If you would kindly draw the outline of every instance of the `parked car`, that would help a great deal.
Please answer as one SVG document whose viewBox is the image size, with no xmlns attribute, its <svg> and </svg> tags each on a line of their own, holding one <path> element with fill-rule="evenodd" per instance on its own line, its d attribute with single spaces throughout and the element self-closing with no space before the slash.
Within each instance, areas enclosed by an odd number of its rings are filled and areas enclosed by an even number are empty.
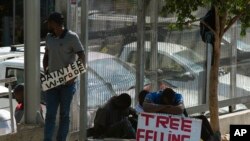
<svg viewBox="0 0 250 141">
<path fill-rule="evenodd" d="M 131 67 L 114 56 L 102 53 L 94 52 L 89 52 L 88 57 L 88 66 L 89 64 L 88 71 L 88 105 L 89 111 L 94 111 L 90 109 L 96 109 L 100 105 L 106 102 L 111 96 L 125 92 L 129 94 L 134 98 L 135 92 L 135 87 L 134 89 L 136 78 L 135 69 Z M 0 66 L 1 70 L 0 75 L 0 79 L 13 76 L 17 77 L 17 82 L 14 84 L 13 82 L 12 88 L 17 84 L 24 82 L 24 57 L 18 57 L 0 62 Z M 79 89 L 77 89 L 77 97 L 75 103 L 79 103 Z M 44 99 L 43 93 L 41 91 L 42 97 L 41 101 L 45 104 Z M 41 75 L 43 72 L 42 64 L 40 67 Z M 80 84 L 77 80 L 77 88 L 80 88 Z M 42 62 L 43 55 L 41 53 L 40 59 Z M 145 77 L 145 84 L 149 83 Z M 87 113 L 92 114 L 93 112 Z"/>
<path fill-rule="evenodd" d="M 158 43 L 158 68 L 157 73 L 158 71 L 158 77 L 164 79 L 173 80 L 184 81 L 193 80 L 198 76 L 200 72 L 204 70 L 202 65 L 200 63 L 204 62 L 204 58 L 200 56 L 191 50 L 184 46 L 171 43 L 159 42 Z M 135 65 L 137 53 L 137 42 L 133 42 L 129 44 L 128 44 L 123 47 L 119 57 L 121 60 L 127 62 L 133 66 Z M 151 72 L 150 67 L 150 41 L 146 41 L 145 44 L 145 71 L 146 75 L 150 75 Z"/>
<path fill-rule="evenodd" d="M 243 41 L 244 40 L 237 39 L 236 42 L 237 57 L 237 61 L 244 61 L 244 60 L 249 58 L 250 54 L 250 45 Z M 231 39 L 232 39 L 231 35 L 229 33 L 225 33 L 222 39 L 221 46 L 222 54 L 221 58 L 229 58 L 230 53 L 229 50 L 230 52 L 230 47 L 232 47 Z M 222 65 L 226 64 L 226 65 L 228 64 L 224 61 Z M 228 61 L 226 62 L 231 62 L 229 61 Z"/>
<path fill-rule="evenodd" d="M 92 109 L 96 109 L 99 105 L 105 103 L 108 99 L 114 95 L 115 95 L 115 91 L 112 88 L 110 84 L 105 82 L 101 77 L 90 68 L 88 71 L 88 107 L 92 112 Z M 0 61 L 0 66 L 1 70 L 0 74 L 0 78 L 4 78 L 12 76 L 14 76 L 17 78 L 17 82 L 11 85 L 13 89 L 16 84 L 23 83 L 24 81 L 24 57 L 20 57 L 18 58 L 11 59 L 1 62 Z M 41 92 L 42 97 L 41 100 L 42 103 L 45 103 L 43 94 L 45 92 Z M 74 98 L 75 101 L 73 105 L 78 105 L 78 99 L 79 98 Z M 41 74 L 43 73 L 43 69 L 41 65 L 40 70 L 41 70 Z M 79 80 L 77 83 L 78 89 L 79 87 Z M 43 55 L 42 54 L 41 57 L 41 61 L 43 57 Z M 77 114 L 79 112 L 72 112 Z M 91 115 L 91 112 L 87 114 Z M 77 97 L 80 95 L 76 94 Z M 74 110 L 78 109 L 80 108 L 74 108 L 76 109 Z M 71 107 L 75 107 L 77 106 L 73 106 Z M 89 125 L 91 124 L 93 123 L 89 123 Z M 79 88 L 78 91 L 79 93 Z"/>
<path fill-rule="evenodd" d="M 237 68 L 236 66 L 237 70 L 237 73 L 247 76 L 249 76 L 250 78 L 250 57 L 249 59 L 245 59 L 237 62 Z M 230 67 L 227 67 L 227 69 L 230 69 L 231 65 Z"/>
<path fill-rule="evenodd" d="M 0 47 L 0 61 L 2 61 L 17 57 L 23 56 L 23 53 L 22 52 L 10 51 L 10 48 L 8 47 Z"/>
<path fill-rule="evenodd" d="M 99 75 L 104 79 L 104 81 L 111 84 L 113 89 L 115 90 L 117 94 L 124 92 L 129 93 L 133 98 L 134 94 L 134 89 L 136 82 L 136 74 L 135 69 L 119 59 L 114 56 L 102 53 L 93 52 L 89 52 L 88 56 L 89 60 L 87 61 L 89 61 L 88 66 L 92 69 Z M 150 82 L 145 76 L 144 83 L 146 85 L 150 83 Z"/>
<path fill-rule="evenodd" d="M 177 87 L 175 90 L 183 95 L 186 107 L 195 106 L 202 103 L 201 99 L 203 99 L 205 95 L 205 81 L 206 77 L 204 65 L 205 58 L 188 48 L 184 46 L 176 44 L 163 42 L 158 42 L 158 79 L 166 80 L 170 83 Z M 218 88 L 219 100 L 222 100 L 230 98 L 230 72 L 224 72 L 224 69 L 220 69 L 219 83 Z M 124 46 L 123 47 L 119 57 L 121 60 L 126 62 L 134 67 L 137 56 L 137 43 L 133 42 Z M 237 92 L 237 96 L 249 95 L 249 91 L 248 86 L 245 82 L 250 81 L 250 78 L 241 75 L 237 76 L 241 79 L 237 81 L 237 86 L 236 90 Z M 146 40 L 145 45 L 145 71 L 146 75 L 150 75 L 149 62 L 150 64 L 150 42 Z"/>
</svg>

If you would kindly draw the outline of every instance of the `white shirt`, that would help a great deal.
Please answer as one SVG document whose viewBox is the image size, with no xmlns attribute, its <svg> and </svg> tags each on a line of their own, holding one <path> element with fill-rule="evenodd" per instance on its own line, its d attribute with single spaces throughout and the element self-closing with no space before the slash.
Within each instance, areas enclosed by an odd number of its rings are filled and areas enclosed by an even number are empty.
<svg viewBox="0 0 250 141">
<path fill-rule="evenodd" d="M 11 126 L 11 119 L 10 112 L 6 110 L 2 109 L 0 109 L 0 136 L 3 135 L 7 134 L 12 133 Z M 16 132 L 16 124 L 15 119 L 13 116 L 14 120 L 14 132 Z"/>
<path fill-rule="evenodd" d="M 138 103 L 135 107 L 136 112 L 139 113 L 144 112 L 143 107 L 139 104 Z"/>
</svg>

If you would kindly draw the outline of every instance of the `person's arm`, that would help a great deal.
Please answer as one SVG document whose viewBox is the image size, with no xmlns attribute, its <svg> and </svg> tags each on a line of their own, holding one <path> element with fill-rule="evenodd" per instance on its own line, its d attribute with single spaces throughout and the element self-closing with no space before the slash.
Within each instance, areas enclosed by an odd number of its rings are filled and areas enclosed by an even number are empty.
<svg viewBox="0 0 250 141">
<path fill-rule="evenodd" d="M 180 103 L 182 104 L 180 104 L 176 106 L 168 105 L 159 112 L 165 113 L 172 114 L 176 115 L 183 114 L 184 110 L 184 104 Z"/>
<path fill-rule="evenodd" d="M 78 55 L 78 59 L 80 59 L 84 65 L 85 67 L 85 54 L 83 46 L 77 34 L 75 34 L 72 40 L 72 43 L 74 52 Z"/>
<path fill-rule="evenodd" d="M 100 109 L 99 107 L 96 113 L 96 115 L 94 119 L 94 127 L 97 135 L 104 134 L 102 133 L 106 130 L 107 126 L 106 121 L 107 115 L 107 111 L 103 108 L 101 107 Z"/>
<path fill-rule="evenodd" d="M 79 51 L 78 53 L 77 51 L 78 59 L 81 60 L 85 67 L 85 55 L 84 51 Z"/>
<path fill-rule="evenodd" d="M 48 50 L 49 49 L 45 48 L 45 51 L 43 59 L 43 63 L 44 73 L 47 74 L 48 72 L 48 60 L 49 62 Z"/>
<path fill-rule="evenodd" d="M 23 116 L 24 112 L 24 110 L 17 110 L 16 108 L 15 113 L 15 119 L 17 123 L 21 123 L 20 122 Z"/>
<path fill-rule="evenodd" d="M 169 107 L 168 105 L 164 105 L 156 104 L 146 101 L 144 101 L 143 104 L 143 109 L 145 112 L 154 113 L 159 113 L 163 111 L 165 109 Z"/>
<path fill-rule="evenodd" d="M 184 112 L 185 107 L 184 105 L 183 98 L 181 94 L 176 93 L 175 96 L 175 101 L 172 106 L 171 104 L 170 107 L 166 108 L 164 108 L 162 112 L 164 113 L 173 114 L 177 115 L 185 113 Z"/>
<path fill-rule="evenodd" d="M 143 105 L 143 110 L 146 112 L 154 113 L 158 113 L 159 112 L 165 108 L 165 105 L 155 104 L 157 103 L 156 100 L 157 102 L 156 97 L 159 95 L 155 93 L 149 93 L 151 94 L 147 94 L 145 98 L 142 107 Z"/>
<path fill-rule="evenodd" d="M 135 109 L 131 107 L 129 107 L 128 111 L 129 109 L 129 115 L 132 115 L 134 117 L 138 117 Z"/>
<path fill-rule="evenodd" d="M 143 109 L 145 112 L 156 113 L 160 113 L 175 114 L 175 115 L 182 114 L 184 111 L 184 105 L 182 104 L 180 104 L 176 106 L 168 105 L 163 105 L 151 103 L 145 102 L 143 104 Z"/>
</svg>

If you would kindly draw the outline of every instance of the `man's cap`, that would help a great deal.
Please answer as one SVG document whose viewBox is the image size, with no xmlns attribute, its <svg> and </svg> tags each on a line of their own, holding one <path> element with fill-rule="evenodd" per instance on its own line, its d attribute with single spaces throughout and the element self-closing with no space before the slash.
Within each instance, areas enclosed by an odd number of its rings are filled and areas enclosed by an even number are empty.
<svg viewBox="0 0 250 141">
<path fill-rule="evenodd" d="M 57 12 L 54 12 L 50 14 L 48 18 L 45 22 L 52 21 L 53 21 L 58 24 L 62 25 L 64 22 L 64 18 L 62 14 Z"/>
</svg>

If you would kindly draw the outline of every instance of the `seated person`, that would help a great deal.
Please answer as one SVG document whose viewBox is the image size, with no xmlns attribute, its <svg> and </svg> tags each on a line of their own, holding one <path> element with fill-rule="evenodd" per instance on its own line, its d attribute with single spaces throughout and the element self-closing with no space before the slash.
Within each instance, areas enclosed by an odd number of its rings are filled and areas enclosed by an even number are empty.
<svg viewBox="0 0 250 141">
<path fill-rule="evenodd" d="M 17 123 L 20 123 L 24 113 L 24 84 L 22 83 L 17 85 L 16 85 L 13 91 L 14 96 L 18 104 L 17 105 L 15 109 L 14 115 Z M 43 117 L 43 111 L 41 106 L 40 108 L 40 112 L 42 119 Z"/>
<path fill-rule="evenodd" d="M 146 96 L 146 95 L 150 92 L 146 90 L 142 90 L 139 94 L 138 99 L 138 103 L 135 108 L 136 112 L 139 113 L 143 112 L 143 103 Z"/>
<path fill-rule="evenodd" d="M 135 130 L 132 125 L 129 119 L 129 115 L 131 114 L 136 115 L 134 111 L 130 108 L 131 102 L 131 98 L 128 94 L 124 93 L 122 94 L 117 96 L 113 96 L 109 101 L 97 110 L 96 115 L 94 121 L 94 127 L 89 129 L 88 128 L 87 135 L 88 137 L 92 136 L 95 138 L 125 138 L 130 139 L 135 138 Z"/>
<path fill-rule="evenodd" d="M 181 94 L 176 93 L 173 89 L 169 88 L 167 88 L 162 91 L 154 92 L 147 94 L 143 103 L 143 109 L 145 112 L 158 113 L 165 113 L 179 115 L 184 113 L 184 109 L 183 98 Z"/>
<path fill-rule="evenodd" d="M 15 118 L 17 123 L 21 123 L 20 122 L 23 116 L 24 112 L 24 103 L 23 101 L 24 97 L 23 92 L 24 94 L 24 85 L 22 84 L 20 84 L 16 86 L 13 91 L 15 98 L 18 104 L 17 105 L 15 109 Z"/>
</svg>

